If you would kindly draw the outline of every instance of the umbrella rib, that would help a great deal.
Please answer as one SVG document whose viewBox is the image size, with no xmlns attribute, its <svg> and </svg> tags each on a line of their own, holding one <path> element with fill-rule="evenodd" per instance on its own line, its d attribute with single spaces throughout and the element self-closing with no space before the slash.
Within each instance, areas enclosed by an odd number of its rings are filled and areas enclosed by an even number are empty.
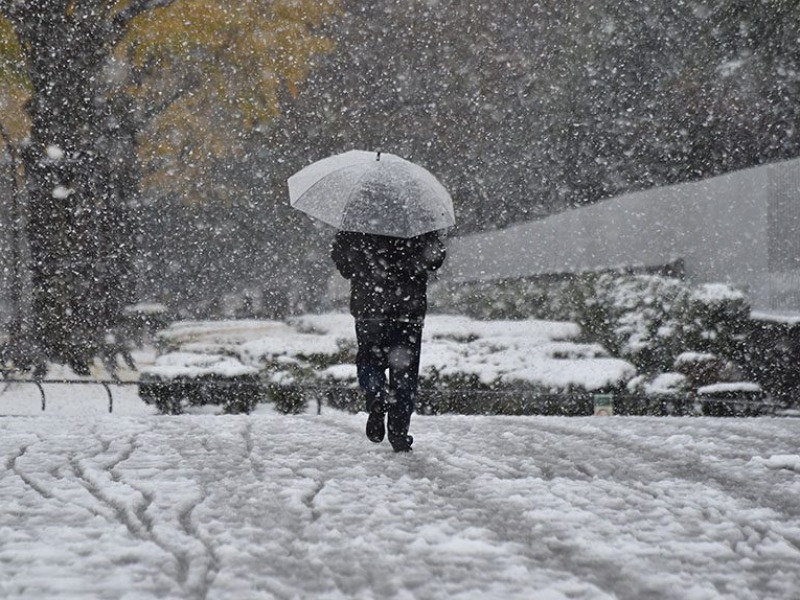
<svg viewBox="0 0 800 600">
<path fill-rule="evenodd" d="M 361 184 L 364 180 L 370 173 L 370 170 L 365 170 L 357 180 L 357 185 L 353 186 L 344 203 L 342 213 L 342 217 L 340 225 L 344 226 L 343 225 L 346 219 L 345 218 L 347 214 L 347 210 L 351 200 L 356 192 L 360 189 Z"/>
</svg>

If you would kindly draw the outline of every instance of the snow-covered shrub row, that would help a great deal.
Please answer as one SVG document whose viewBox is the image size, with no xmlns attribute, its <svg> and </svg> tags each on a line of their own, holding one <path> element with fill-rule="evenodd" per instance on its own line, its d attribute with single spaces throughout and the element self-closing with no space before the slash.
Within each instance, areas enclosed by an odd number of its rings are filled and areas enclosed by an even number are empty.
<svg viewBox="0 0 800 600">
<path fill-rule="evenodd" d="M 587 392 L 620 390 L 637 372 L 628 361 L 612 357 L 598 344 L 579 343 L 580 330 L 574 323 L 534 320 L 511 320 L 481 321 L 459 316 L 429 315 L 424 330 L 421 363 L 421 386 L 441 389 L 464 388 L 487 390 L 520 389 L 548 391 L 582 391 Z M 353 318 L 342 312 L 291 318 L 286 322 L 262 321 L 238 321 L 178 323 L 160 334 L 162 352 L 208 354 L 228 357 L 246 367 L 258 369 L 264 381 L 274 385 L 356 386 L 355 353 L 356 348 Z"/>
<path fill-rule="evenodd" d="M 313 378 L 320 365 L 326 366 L 338 352 L 335 339 L 296 329 L 283 322 L 252 320 L 226 320 L 222 321 L 195 321 L 177 322 L 158 334 L 157 345 L 159 353 L 154 365 L 141 370 L 140 393 L 145 400 L 156 405 L 163 412 L 175 414 L 186 404 L 218 404 L 231 405 L 231 412 L 245 412 L 251 409 L 254 401 L 266 395 L 282 413 L 295 413 L 305 410 L 306 401 L 284 383 L 296 383 Z M 233 394 L 243 399 L 232 403 L 227 398 Z M 249 385 L 257 382 L 257 394 Z"/>
<path fill-rule="evenodd" d="M 455 289 L 437 289 L 434 305 L 442 309 L 455 310 L 479 318 L 531 318 L 573 321 L 580 326 L 583 340 L 598 343 L 613 355 L 631 362 L 641 371 L 655 374 L 671 371 L 677 357 L 686 352 L 711 353 L 722 358 L 734 357 L 740 351 L 741 341 L 749 319 L 750 307 L 742 293 L 724 284 L 695 285 L 678 278 L 649 274 L 597 273 L 564 278 L 549 278 L 464 284 Z"/>
<path fill-rule="evenodd" d="M 188 406 L 211 404 L 222 405 L 227 413 L 249 412 L 260 400 L 262 395 L 258 369 L 242 364 L 236 357 L 212 353 L 183 352 L 179 350 L 158 356 L 154 365 L 140 370 L 139 395 L 146 403 L 152 404 L 164 414 L 179 414 Z"/>
<path fill-rule="evenodd" d="M 613 392 L 626 414 L 698 414 L 713 398 L 728 399 L 730 389 L 723 394 L 713 386 L 725 381 L 737 395 L 758 401 L 765 394 L 742 376 L 735 364 L 724 355 L 725 344 L 738 344 L 736 323 L 726 320 L 731 316 L 739 320 L 743 304 L 739 294 L 722 286 L 689 287 L 679 281 L 647 276 L 632 276 L 623 282 L 598 276 L 590 285 L 600 291 L 585 302 L 587 316 L 608 315 L 594 333 L 595 339 L 605 339 L 620 355 L 611 356 L 603 344 L 591 341 L 575 322 L 535 320 L 479 320 L 461 316 L 429 314 L 424 328 L 420 378 L 423 399 L 437 395 L 438 410 L 446 410 L 448 402 L 457 401 L 462 412 L 466 405 L 488 407 L 502 414 L 523 414 L 533 402 L 547 402 L 547 394 L 563 394 L 553 402 L 561 404 L 566 393 L 578 402 L 591 401 L 591 394 Z M 160 334 L 163 353 L 153 371 L 174 370 L 179 362 L 186 373 L 208 364 L 232 372 L 238 368 L 255 370 L 274 403 L 286 412 L 297 411 L 303 402 L 282 392 L 301 386 L 312 387 L 339 398 L 342 406 L 358 401 L 355 361 L 356 348 L 353 318 L 345 313 L 297 316 L 286 321 L 234 321 L 177 323 Z M 185 357 L 198 356 L 214 357 L 211 363 Z M 566 414 L 564 406 L 552 406 L 553 414 Z M 575 406 L 574 414 L 586 414 L 587 406 Z M 685 315 L 693 315 L 690 323 L 685 323 Z M 685 344 L 696 350 L 682 351 Z M 537 408 L 547 414 L 547 405 Z M 515 394 L 493 394 L 510 391 Z"/>
</svg>

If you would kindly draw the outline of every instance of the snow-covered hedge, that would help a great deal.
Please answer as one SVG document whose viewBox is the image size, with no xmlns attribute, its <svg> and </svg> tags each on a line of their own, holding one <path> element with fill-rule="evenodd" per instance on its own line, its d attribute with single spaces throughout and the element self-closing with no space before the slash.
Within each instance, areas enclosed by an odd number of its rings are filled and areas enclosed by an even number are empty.
<svg viewBox="0 0 800 600">
<path fill-rule="evenodd" d="M 750 308 L 742 292 L 723 284 L 694 285 L 677 278 L 659 275 L 608 273 L 596 273 L 572 277 L 466 284 L 457 289 L 437 290 L 435 303 L 437 307 L 464 312 L 478 318 L 532 318 L 574 321 L 580 326 L 583 340 L 598 343 L 613 355 L 631 362 L 638 370 L 655 374 L 670 371 L 676 358 L 684 352 L 702 352 L 724 357 L 735 356 L 740 348 L 742 337 L 749 320 Z"/>
<path fill-rule="evenodd" d="M 258 369 L 243 364 L 234 357 L 217 354 L 176 351 L 159 356 L 153 366 L 142 369 L 140 374 L 139 393 L 144 402 L 155 405 L 164 414 L 179 414 L 188 406 L 211 404 L 222 405 L 227 413 L 249 412 L 260 401 L 263 394 Z"/>
<path fill-rule="evenodd" d="M 610 357 L 600 345 L 576 342 L 581 330 L 573 323 L 532 320 L 510 321 L 479 321 L 459 316 L 429 315 L 423 333 L 423 345 L 420 368 L 420 385 L 424 388 L 466 388 L 486 390 L 500 389 L 533 388 L 543 391 L 601 391 L 619 389 L 636 374 L 633 366 L 626 361 Z M 321 352 L 300 355 L 292 352 L 292 344 L 286 344 L 282 354 L 272 354 L 268 362 L 261 361 L 262 366 L 275 374 L 285 372 L 285 366 L 290 365 L 307 376 L 307 380 L 330 384 L 356 386 L 355 343 L 352 317 L 328 314 L 302 317 L 290 321 L 298 330 L 319 337 L 318 349 L 327 348 L 327 361 L 309 361 L 309 356 L 320 357 Z M 252 345 L 244 345 L 242 352 L 252 357 Z"/>
<path fill-rule="evenodd" d="M 592 326 L 588 319 L 604 313 L 604 319 L 595 323 L 592 342 L 575 322 L 530 319 L 510 320 L 480 320 L 462 316 L 429 314 L 424 327 L 420 374 L 421 404 L 434 397 L 440 409 L 455 398 L 470 410 L 519 415 L 530 409 L 529 401 L 561 403 L 567 394 L 581 406 L 541 408 L 554 414 L 586 414 L 592 394 L 615 393 L 629 414 L 696 414 L 693 405 L 699 387 L 730 381 L 745 381 L 731 361 L 723 356 L 726 345 L 738 343 L 737 333 L 744 304 L 739 294 L 720 285 L 691 288 L 679 281 L 645 276 L 613 280 L 598 276 L 591 284 L 598 294 L 584 300 L 586 326 Z M 287 413 L 304 409 L 304 399 L 288 392 L 299 387 L 313 388 L 341 407 L 357 402 L 356 345 L 353 318 L 345 313 L 297 316 L 286 321 L 237 321 L 178 323 L 160 334 L 162 352 L 167 353 L 152 371 L 175 368 L 169 364 L 182 356 L 214 356 L 220 365 L 236 365 L 256 371 L 261 385 L 270 390 L 269 397 Z M 619 354 L 613 357 L 598 340 L 603 340 Z M 183 361 L 188 369 L 194 361 Z M 195 359 L 195 369 L 202 361 Z"/>
<path fill-rule="evenodd" d="M 615 355 L 631 361 L 641 371 L 657 373 L 671 370 L 677 358 L 686 351 L 708 353 L 722 358 L 736 355 L 739 350 L 743 333 L 748 325 L 750 309 L 742 293 L 724 284 L 706 284 L 694 286 L 680 279 L 651 275 L 616 276 L 605 274 L 586 281 L 589 289 L 584 297 L 578 321 L 586 335 L 604 345 Z"/>
<path fill-rule="evenodd" d="M 424 329 L 420 374 L 422 388 L 478 390 L 520 390 L 545 392 L 604 392 L 624 389 L 625 383 L 637 374 L 628 361 L 611 357 L 599 344 L 579 342 L 580 330 L 574 323 L 534 320 L 481 321 L 461 316 L 429 315 Z M 297 316 L 285 322 L 264 321 L 180 322 L 159 334 L 163 355 L 151 370 L 153 375 L 175 368 L 173 362 L 182 357 L 213 356 L 218 363 L 257 370 L 266 386 L 285 387 L 296 385 L 355 389 L 357 385 L 355 362 L 356 344 L 353 319 L 348 313 Z M 205 362 L 198 358 L 183 361 L 187 370 Z"/>
</svg>

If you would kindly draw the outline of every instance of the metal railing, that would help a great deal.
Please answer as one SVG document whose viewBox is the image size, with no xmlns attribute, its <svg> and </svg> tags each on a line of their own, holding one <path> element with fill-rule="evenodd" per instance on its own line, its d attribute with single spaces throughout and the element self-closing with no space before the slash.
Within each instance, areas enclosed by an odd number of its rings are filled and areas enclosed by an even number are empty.
<svg viewBox="0 0 800 600">
<path fill-rule="evenodd" d="M 114 403 L 114 399 L 111 386 L 122 386 L 139 385 L 139 381 L 103 380 L 82 380 L 60 379 L 17 379 L 5 377 L 2 381 L 5 385 L 0 394 L 6 390 L 9 385 L 16 384 L 27 384 L 36 386 L 40 394 L 42 411 L 46 411 L 47 399 L 46 392 L 44 386 L 51 385 L 101 385 L 106 391 L 108 402 L 108 409 L 109 413 L 113 413 Z"/>
<path fill-rule="evenodd" d="M 596 394 L 589 392 L 560 393 L 519 390 L 491 390 L 420 388 L 417 400 L 418 411 L 424 414 L 545 415 L 574 416 L 600 414 L 668 416 L 697 414 L 697 405 L 705 406 L 703 412 L 723 416 L 750 416 L 776 414 L 784 407 L 768 398 L 757 399 L 746 397 L 717 398 L 692 395 L 680 395 L 657 397 L 634 394 Z M 256 384 L 263 396 L 275 398 L 275 391 L 299 393 L 317 402 L 317 414 L 321 414 L 323 403 L 335 409 L 354 411 L 361 409 L 362 397 L 359 388 L 330 385 L 304 385 L 284 386 L 260 382 Z M 114 412 L 113 387 L 136 386 L 153 382 L 126 381 L 115 379 L 100 380 L 13 378 L 6 371 L 0 396 L 12 384 L 26 384 L 36 386 L 40 394 L 42 411 L 46 411 L 47 399 L 46 385 L 101 385 L 107 394 L 109 414 Z M 209 388 L 238 388 L 242 382 L 219 380 L 184 380 L 179 384 L 202 391 Z"/>
</svg>

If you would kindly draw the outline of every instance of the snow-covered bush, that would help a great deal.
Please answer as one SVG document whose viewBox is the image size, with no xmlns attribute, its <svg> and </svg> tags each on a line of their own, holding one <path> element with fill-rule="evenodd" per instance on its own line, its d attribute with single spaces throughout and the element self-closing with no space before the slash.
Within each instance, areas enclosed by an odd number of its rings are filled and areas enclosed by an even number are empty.
<svg viewBox="0 0 800 600">
<path fill-rule="evenodd" d="M 745 347 L 739 362 L 746 378 L 759 383 L 770 396 L 794 409 L 800 408 L 800 339 L 800 320 L 793 316 L 783 317 L 762 314 L 753 320 L 751 328 L 747 337 Z"/>
<path fill-rule="evenodd" d="M 307 400 L 301 391 L 295 387 L 291 387 L 270 385 L 268 395 L 269 399 L 274 405 L 276 410 L 284 414 L 298 414 L 305 411 L 307 404 Z"/>
<path fill-rule="evenodd" d="M 729 383 L 719 383 L 702 387 L 697 390 L 697 395 L 704 415 L 713 416 L 758 416 L 764 409 L 763 401 L 765 397 L 764 391 L 758 383 L 748 382 L 731 382 Z"/>
<path fill-rule="evenodd" d="M 709 353 L 722 357 L 734 356 L 738 352 L 749 317 L 749 307 L 742 293 L 724 284 L 707 284 L 695 286 L 676 278 L 653 275 L 622 275 L 602 274 L 586 279 L 586 292 L 578 305 L 579 321 L 585 336 L 602 344 L 613 354 L 631 361 L 640 371 L 657 373 L 671 371 L 676 357 L 687 351 Z"/>
<path fill-rule="evenodd" d="M 656 373 L 670 371 L 676 357 L 687 351 L 711 353 L 723 358 L 735 356 L 740 349 L 750 310 L 743 293 L 723 284 L 694 285 L 681 279 L 661 275 L 606 272 L 562 278 L 546 278 L 460 284 L 456 286 L 444 286 L 434 291 L 434 308 L 463 313 L 479 319 L 541 319 L 577 322 L 585 340 L 599 343 L 613 355 L 631 361 L 639 370 Z"/>
<path fill-rule="evenodd" d="M 155 405 L 163 414 L 180 414 L 186 407 L 210 404 L 222 405 L 226 413 L 249 412 L 260 400 L 262 395 L 258 369 L 244 365 L 236 358 L 212 353 L 172 352 L 158 357 L 154 366 L 143 369 L 140 374 L 139 395 L 145 402 Z"/>
<path fill-rule="evenodd" d="M 694 389 L 721 381 L 726 366 L 725 362 L 715 355 L 710 353 L 690 352 L 684 352 L 675 359 L 674 366 L 675 371 L 683 376 L 689 385 Z"/>
<path fill-rule="evenodd" d="M 469 394 L 478 409 L 516 415 L 530 409 L 520 395 L 574 394 L 579 395 L 622 390 L 629 379 L 637 373 L 628 361 L 612 357 L 599 344 L 579 342 L 580 330 L 574 323 L 527 319 L 483 321 L 452 315 L 429 315 L 424 327 L 420 375 L 421 399 L 437 391 L 447 391 L 449 399 L 458 397 L 462 405 Z M 206 353 L 221 358 L 226 357 L 257 372 L 261 383 L 268 391 L 267 396 L 283 413 L 302 409 L 290 391 L 305 387 L 307 393 L 322 395 L 334 393 L 336 402 L 344 406 L 359 400 L 351 391 L 357 390 L 355 359 L 356 349 L 353 319 L 347 313 L 296 316 L 285 323 L 261 321 L 178 323 L 162 334 L 163 346 L 170 348 L 174 356 Z M 554 401 L 552 414 L 572 414 Z M 511 396 L 495 392 L 515 392 Z"/>
<path fill-rule="evenodd" d="M 638 395 L 651 396 L 681 396 L 687 394 L 690 390 L 690 386 L 685 375 L 675 372 L 668 373 L 660 373 L 656 375 L 639 375 L 628 382 L 627 391 Z"/>
</svg>

